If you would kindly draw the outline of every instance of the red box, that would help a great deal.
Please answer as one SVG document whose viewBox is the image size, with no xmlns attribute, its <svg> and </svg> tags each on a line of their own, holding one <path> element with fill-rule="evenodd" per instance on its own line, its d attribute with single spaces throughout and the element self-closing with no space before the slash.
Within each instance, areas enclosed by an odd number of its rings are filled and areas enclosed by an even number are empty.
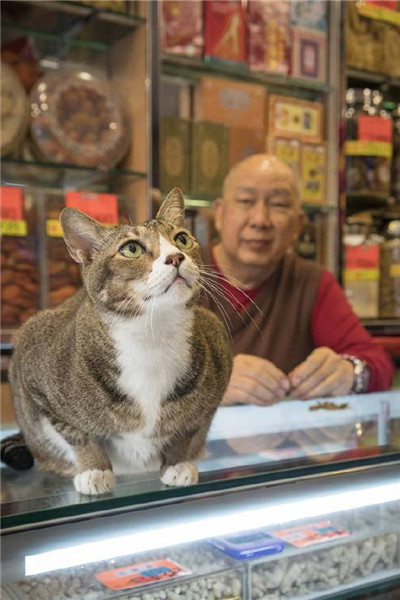
<svg viewBox="0 0 400 600">
<path fill-rule="evenodd" d="M 241 0 L 205 0 L 204 5 L 205 27 L 205 55 L 223 60 L 246 63 L 247 58 L 246 45 L 247 38 L 245 12 L 243 5 Z"/>
<path fill-rule="evenodd" d="M 202 57 L 204 48 L 203 23 L 203 4 L 202 0 L 163 0 L 161 14 L 161 46 L 163 51 L 178 54 L 194 57 Z"/>
<path fill-rule="evenodd" d="M 288 43 L 289 31 L 289 3 L 286 1 L 266 0 L 249 0 L 248 7 L 249 64 L 250 69 L 260 71 L 284 74 L 287 74 L 289 69 L 288 59 L 289 55 Z"/>
<path fill-rule="evenodd" d="M 316 81 L 323 83 L 327 81 L 327 38 L 326 34 L 321 32 L 299 28 L 292 28 L 291 33 L 291 76 Z"/>
</svg>

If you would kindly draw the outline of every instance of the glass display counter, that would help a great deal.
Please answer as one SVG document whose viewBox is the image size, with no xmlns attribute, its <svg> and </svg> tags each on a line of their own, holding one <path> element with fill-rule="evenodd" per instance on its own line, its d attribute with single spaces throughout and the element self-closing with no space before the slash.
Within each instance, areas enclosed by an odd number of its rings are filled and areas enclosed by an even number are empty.
<svg viewBox="0 0 400 600">
<path fill-rule="evenodd" d="M 220 408 L 211 428 L 205 457 L 199 461 L 200 483 L 186 488 L 168 488 L 161 483 L 156 472 L 119 474 L 115 491 L 95 498 L 75 493 L 72 481 L 35 469 L 20 474 L 2 467 L 2 597 L 16 600 L 73 598 L 98 600 L 113 598 L 124 600 L 237 600 L 241 599 L 278 600 L 326 598 L 398 598 L 400 593 L 400 390 L 388 392 L 331 399 L 334 404 L 324 405 L 325 400 L 302 402 L 291 399 L 270 407 L 237 406 Z"/>
</svg>

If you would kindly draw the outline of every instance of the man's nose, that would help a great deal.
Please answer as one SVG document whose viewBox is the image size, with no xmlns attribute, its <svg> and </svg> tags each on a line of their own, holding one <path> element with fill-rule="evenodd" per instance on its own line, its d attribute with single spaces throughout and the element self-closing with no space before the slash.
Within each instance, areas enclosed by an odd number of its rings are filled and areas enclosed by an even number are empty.
<svg viewBox="0 0 400 600">
<path fill-rule="evenodd" d="M 180 264 L 184 259 L 185 258 L 184 254 L 183 254 L 179 252 L 172 254 L 168 255 L 165 261 L 165 264 L 171 264 L 176 267 L 178 268 Z"/>
<path fill-rule="evenodd" d="M 270 208 L 267 204 L 263 203 L 258 203 L 254 205 L 250 216 L 250 224 L 254 226 L 263 227 L 267 227 L 271 225 L 271 217 Z"/>
</svg>

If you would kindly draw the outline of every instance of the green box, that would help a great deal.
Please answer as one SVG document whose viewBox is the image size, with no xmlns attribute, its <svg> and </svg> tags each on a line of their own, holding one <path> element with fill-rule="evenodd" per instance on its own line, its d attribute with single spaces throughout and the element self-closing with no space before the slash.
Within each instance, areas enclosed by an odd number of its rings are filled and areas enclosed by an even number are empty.
<svg viewBox="0 0 400 600">
<path fill-rule="evenodd" d="M 229 167 L 229 129 L 225 124 L 203 121 L 192 123 L 192 130 L 191 169 L 191 187 L 192 193 L 199 195 L 203 194 L 206 195 L 219 196 L 222 192 L 222 186 Z"/>
<path fill-rule="evenodd" d="M 180 187 L 186 195 L 190 190 L 190 122 L 186 120 L 175 117 L 169 117 L 165 116 L 162 120 L 161 130 L 160 181 L 161 191 L 168 192 L 174 187 Z"/>
</svg>

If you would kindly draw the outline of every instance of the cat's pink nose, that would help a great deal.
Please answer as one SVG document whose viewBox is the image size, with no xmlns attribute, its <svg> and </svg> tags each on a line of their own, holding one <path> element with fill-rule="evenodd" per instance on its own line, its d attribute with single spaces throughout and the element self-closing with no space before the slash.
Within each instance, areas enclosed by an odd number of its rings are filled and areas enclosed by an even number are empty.
<svg viewBox="0 0 400 600">
<path fill-rule="evenodd" d="M 167 257 L 165 261 L 165 264 L 172 264 L 176 267 L 179 267 L 180 263 L 184 260 L 185 257 L 183 253 L 178 252 L 179 253 L 175 253 L 168 256 Z"/>
</svg>

